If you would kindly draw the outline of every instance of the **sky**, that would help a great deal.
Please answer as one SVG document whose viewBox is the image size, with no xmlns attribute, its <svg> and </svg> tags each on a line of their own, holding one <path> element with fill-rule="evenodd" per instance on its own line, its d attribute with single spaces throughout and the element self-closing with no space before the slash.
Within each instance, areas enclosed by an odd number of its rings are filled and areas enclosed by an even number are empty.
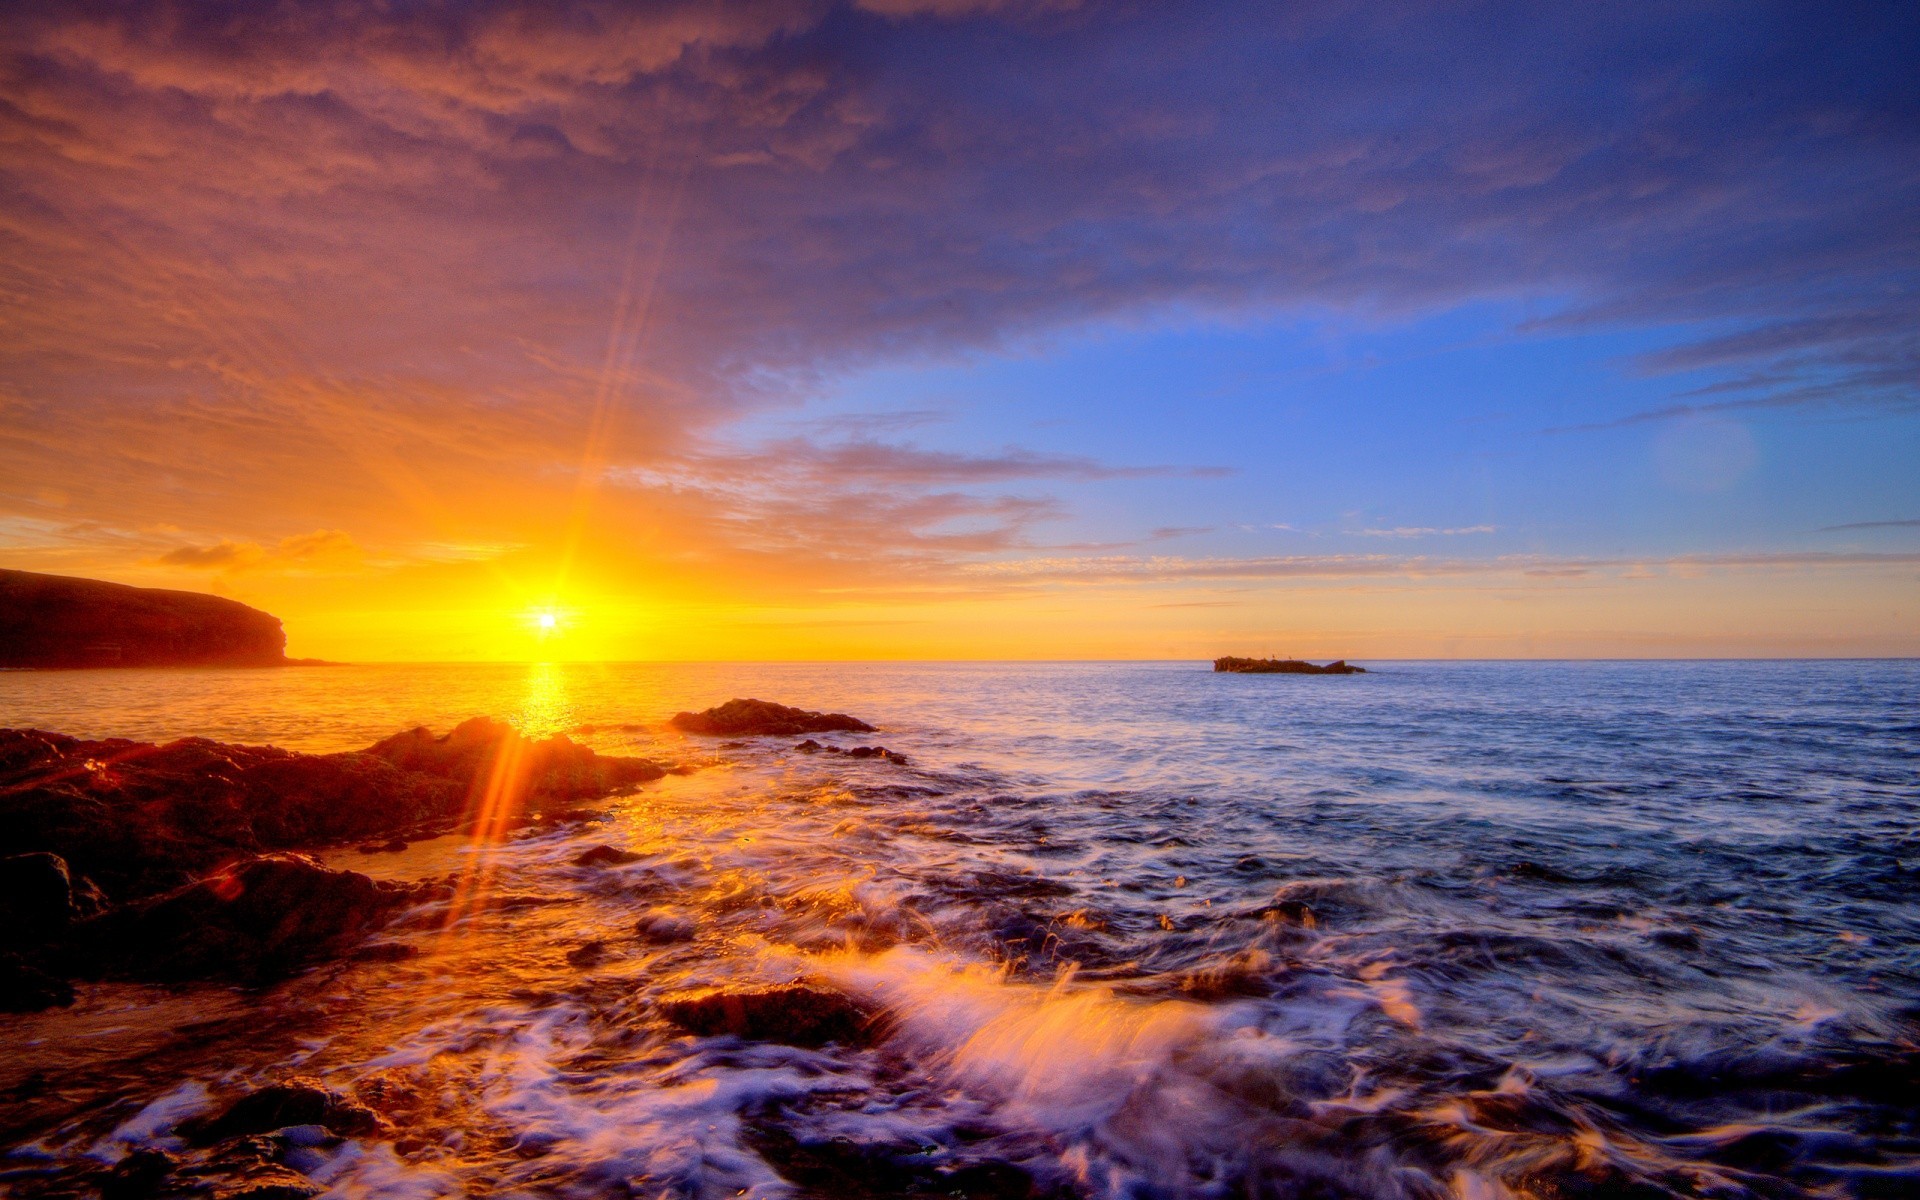
<svg viewBox="0 0 1920 1200">
<path fill-rule="evenodd" d="M 1207 3 L 885 0 L 712 3 L 41 3 L 0 5 L 0 566 L 226 594 L 283 617 L 294 654 L 353 660 L 1353 657 L 1642 657 L 1920 654 L 1920 9 L 1910 4 Z"/>
</svg>

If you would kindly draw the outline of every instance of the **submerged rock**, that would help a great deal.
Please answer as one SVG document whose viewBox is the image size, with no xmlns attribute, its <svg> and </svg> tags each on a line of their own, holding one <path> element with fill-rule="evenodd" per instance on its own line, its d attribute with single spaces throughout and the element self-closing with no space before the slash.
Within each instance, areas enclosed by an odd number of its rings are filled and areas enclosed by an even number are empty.
<svg viewBox="0 0 1920 1200">
<path fill-rule="evenodd" d="M 595 846 L 580 854 L 573 859 L 574 866 L 603 866 L 622 865 L 640 861 L 644 856 L 628 851 L 624 851 L 604 844 Z"/>
<path fill-rule="evenodd" d="M 759 700 L 737 698 L 699 713 L 680 712 L 669 721 L 672 726 L 686 732 L 715 736 L 784 736 L 825 732 L 874 732 L 874 727 L 847 714 L 815 712 Z"/>
<path fill-rule="evenodd" d="M 1264 674 L 1269 673 L 1324 675 L 1345 675 L 1366 673 L 1366 669 L 1348 664 L 1345 660 L 1337 660 L 1323 666 L 1300 660 L 1266 658 L 1260 659 L 1227 656 L 1214 660 L 1213 668 L 1215 672 Z"/>
<path fill-rule="evenodd" d="M 663 909 L 655 909 L 641 916 L 635 923 L 634 934 L 641 940 L 656 944 L 669 944 L 693 940 L 697 934 L 697 925 L 691 918 Z"/>
<path fill-rule="evenodd" d="M 202 1144 L 299 1127 L 320 1127 L 336 1135 L 354 1136 L 376 1131 L 381 1119 L 370 1108 L 351 1101 L 311 1077 L 295 1076 L 260 1088 L 235 1101 L 218 1116 L 191 1131 Z"/>
<path fill-rule="evenodd" d="M 684 1029 L 705 1036 L 730 1034 L 748 1039 L 811 1047 L 833 1042 L 850 1043 L 858 1041 L 873 1015 L 846 995 L 797 983 L 781 986 L 747 989 L 714 988 L 664 1000 L 660 1007 L 665 1018 Z"/>
<path fill-rule="evenodd" d="M 156 1149 L 137 1149 L 128 1154 L 115 1165 L 100 1187 L 103 1200 L 145 1200 L 160 1193 L 162 1185 L 179 1164 L 170 1154 Z"/>
</svg>

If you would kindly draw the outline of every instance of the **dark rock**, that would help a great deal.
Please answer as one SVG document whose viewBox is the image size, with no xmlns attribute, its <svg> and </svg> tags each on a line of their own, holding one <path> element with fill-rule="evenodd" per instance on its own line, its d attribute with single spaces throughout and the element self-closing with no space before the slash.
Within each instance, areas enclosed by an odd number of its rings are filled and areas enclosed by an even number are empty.
<svg viewBox="0 0 1920 1200">
<path fill-rule="evenodd" d="M 39 1011 L 51 1007 L 65 1007 L 74 1003 L 76 995 L 70 984 L 16 954 L 0 952 L 0 1012 L 19 1013 Z"/>
<path fill-rule="evenodd" d="M 159 1193 L 163 1184 L 179 1164 L 170 1154 L 154 1149 L 140 1149 L 131 1152 L 115 1165 L 101 1187 L 102 1200 L 145 1200 Z"/>
<path fill-rule="evenodd" d="M 261 1135 L 292 1126 L 320 1126 L 337 1135 L 356 1136 L 377 1131 L 382 1119 L 369 1107 L 349 1100 L 311 1077 L 295 1076 L 260 1088 L 235 1101 L 222 1114 L 189 1131 L 200 1144 Z"/>
<path fill-rule="evenodd" d="M 75 900 L 74 889 L 66 861 L 53 853 L 39 852 L 0 857 L 0 920 L 9 936 L 30 936 L 57 931 L 79 915 Z"/>
<path fill-rule="evenodd" d="M 569 965 L 579 968 L 588 968 L 598 965 L 607 958 L 608 948 L 604 941 L 594 940 L 583 944 L 567 954 L 566 959 Z"/>
<path fill-rule="evenodd" d="M 697 926 L 692 919 L 661 910 L 657 910 L 644 915 L 636 922 L 634 933 L 642 940 L 658 944 L 667 944 L 690 941 L 696 936 Z"/>
<path fill-rule="evenodd" d="M 1341 659 L 1323 666 L 1300 660 L 1266 658 L 1260 659 L 1227 656 L 1214 660 L 1213 668 L 1215 672 L 1264 674 L 1274 673 L 1318 675 L 1345 675 L 1366 673 L 1365 668 L 1353 666 Z"/>
<path fill-rule="evenodd" d="M 468 720 L 441 737 L 421 727 L 382 740 L 363 752 L 404 769 L 466 784 L 470 790 L 499 787 L 504 794 L 519 798 L 520 806 L 530 811 L 589 798 L 595 798 L 664 776 L 665 769 L 648 760 L 600 755 L 560 733 L 539 741 L 524 738 L 512 726 L 481 717 Z M 501 766 L 511 767 L 503 780 L 495 779 Z"/>
<path fill-rule="evenodd" d="M 955 1161 L 942 1147 L 905 1143 L 861 1142 L 845 1137 L 802 1140 L 783 1128 L 750 1126 L 745 1132 L 745 1141 L 787 1180 L 805 1189 L 804 1195 L 846 1200 L 880 1200 L 919 1195 L 961 1198 L 965 1200 L 1047 1200 L 1067 1194 L 1039 1185 L 1027 1171 L 1003 1161 Z"/>
<path fill-rule="evenodd" d="M 229 599 L 199 593 L 134 587 L 90 579 L 0 569 L 0 667 L 286 666 L 284 632 L 279 619 Z"/>
<path fill-rule="evenodd" d="M 686 1030 L 705 1036 L 729 1034 L 749 1039 L 812 1047 L 830 1042 L 857 1043 L 873 1015 L 846 995 L 797 983 L 756 989 L 708 989 L 662 1001 L 661 1011 L 668 1020 Z"/>
<path fill-rule="evenodd" d="M 892 751 L 883 746 L 862 746 L 848 749 L 844 752 L 850 757 L 859 759 L 878 758 L 899 765 L 906 765 L 909 761 L 906 756 Z"/>
<path fill-rule="evenodd" d="M 834 731 L 873 732 L 875 727 L 846 714 L 814 712 L 759 700 L 737 698 L 699 713 L 680 712 L 669 722 L 681 731 L 712 736 L 783 736 Z"/>
<path fill-rule="evenodd" d="M 573 861 L 576 866 L 606 866 L 627 864 L 640 861 L 644 856 L 605 845 L 597 845 L 577 856 Z"/>
<path fill-rule="evenodd" d="M 811 754 L 820 752 L 824 748 L 822 744 L 811 738 L 809 738 L 795 745 L 794 749 L 799 752 Z"/>
<path fill-rule="evenodd" d="M 507 725 L 476 719 L 441 738 L 419 729 L 387 739 L 364 752 L 318 755 L 189 739 L 158 746 L 122 740 L 85 741 L 38 731 L 0 730 L 0 854 L 46 851 L 62 857 L 74 873 L 96 879 L 121 902 L 169 890 L 240 855 L 328 844 L 385 845 L 447 831 L 477 802 L 487 800 L 496 761 L 514 766 L 487 806 L 503 829 L 530 812 L 615 791 L 665 774 L 663 768 L 646 760 L 600 756 L 561 737 L 529 742 Z"/>
<path fill-rule="evenodd" d="M 307 961 L 345 952 L 413 896 L 410 888 L 377 882 L 358 872 L 332 870 L 301 854 L 273 854 L 247 860 L 159 897 L 97 919 L 83 928 L 82 951 L 103 975 L 170 980 L 222 975 L 249 978 L 271 978 Z"/>
</svg>

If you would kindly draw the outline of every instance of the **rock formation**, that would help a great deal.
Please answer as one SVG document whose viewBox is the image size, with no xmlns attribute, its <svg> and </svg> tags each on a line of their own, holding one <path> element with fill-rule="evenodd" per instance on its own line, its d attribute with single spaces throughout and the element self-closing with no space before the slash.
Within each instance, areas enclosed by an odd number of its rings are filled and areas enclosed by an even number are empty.
<svg viewBox="0 0 1920 1200">
<path fill-rule="evenodd" d="M 1322 666 L 1300 660 L 1266 658 L 1260 659 L 1227 656 L 1214 660 L 1215 672 L 1263 674 L 1275 673 L 1319 675 L 1345 675 L 1366 673 L 1365 669 L 1340 660 Z"/>
<path fill-rule="evenodd" d="M 684 732 L 717 736 L 783 736 L 827 732 L 875 732 L 874 727 L 847 714 L 815 712 L 759 700 L 737 698 L 699 713 L 680 712 L 669 723 Z"/>
<path fill-rule="evenodd" d="M 428 898 L 423 892 L 328 868 L 295 850 L 465 829 L 490 837 L 665 774 L 648 760 L 602 756 L 563 737 L 529 740 L 507 725 L 477 718 L 440 737 L 416 728 L 361 751 L 318 755 L 190 738 L 159 746 L 118 739 L 87 741 L 39 731 L 0 730 L 0 1008 L 18 1010 L 72 1001 L 66 977 L 176 980 L 202 977 L 267 978 L 351 949 L 401 907 Z"/>
<path fill-rule="evenodd" d="M 198 593 L 136 587 L 88 579 L 0 569 L 0 667 L 286 666 L 284 631 L 279 618 L 229 599 Z"/>
</svg>

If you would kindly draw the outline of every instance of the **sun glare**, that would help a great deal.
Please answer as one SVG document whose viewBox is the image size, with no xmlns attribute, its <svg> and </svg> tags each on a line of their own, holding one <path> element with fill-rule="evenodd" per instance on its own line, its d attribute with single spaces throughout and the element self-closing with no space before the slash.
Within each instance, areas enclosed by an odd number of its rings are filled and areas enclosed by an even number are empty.
<svg viewBox="0 0 1920 1200">
<path fill-rule="evenodd" d="M 536 618 L 537 625 L 544 631 L 550 631 L 556 628 L 558 624 L 558 619 L 556 614 L 550 611 L 545 611 L 538 614 Z"/>
</svg>

